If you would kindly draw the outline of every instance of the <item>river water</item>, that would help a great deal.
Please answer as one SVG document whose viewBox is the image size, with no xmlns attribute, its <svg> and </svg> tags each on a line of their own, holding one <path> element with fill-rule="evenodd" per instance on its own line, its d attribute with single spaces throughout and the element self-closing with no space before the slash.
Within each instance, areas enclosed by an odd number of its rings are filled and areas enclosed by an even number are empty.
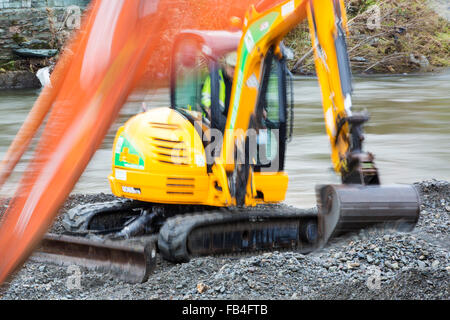
<svg viewBox="0 0 450 320">
<path fill-rule="evenodd" d="M 366 134 L 365 149 L 375 154 L 382 183 L 409 183 L 432 178 L 450 180 L 450 70 L 441 74 L 355 77 L 353 103 L 355 109 L 367 109 L 371 116 L 371 121 L 365 126 Z M 290 177 L 286 203 L 300 207 L 311 207 L 315 204 L 314 188 L 315 184 L 339 183 L 339 179 L 331 169 L 329 142 L 325 132 L 320 96 L 317 80 L 311 77 L 302 77 L 295 80 L 295 127 L 292 141 L 288 144 L 286 170 Z M 74 189 L 73 193 L 110 193 L 107 177 L 111 170 L 111 150 L 116 129 L 130 117 L 140 111 L 143 99 L 149 106 L 167 106 L 169 102 L 168 89 L 161 89 L 154 93 L 132 95 L 105 139 L 101 147 L 96 153 Z M 41 90 L 17 90 L 15 91 L 0 91 L 0 157 L 4 154 Z M 2 194 L 11 194 L 32 153 L 28 152 L 20 163 L 14 174 L 2 191 Z"/>
</svg>

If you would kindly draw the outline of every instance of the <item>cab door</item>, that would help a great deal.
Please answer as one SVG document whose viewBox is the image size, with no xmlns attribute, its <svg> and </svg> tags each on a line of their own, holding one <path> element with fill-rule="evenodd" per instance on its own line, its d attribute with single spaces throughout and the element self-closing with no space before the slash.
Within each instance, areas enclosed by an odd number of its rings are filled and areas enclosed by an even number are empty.
<svg viewBox="0 0 450 320">
<path fill-rule="evenodd" d="M 264 61 L 263 72 L 263 76 L 260 89 L 256 111 L 256 120 L 258 152 L 257 161 L 253 171 L 257 172 L 279 172 L 284 170 L 286 142 L 287 108 L 286 70 L 286 64 L 284 59 L 279 60 L 270 49 Z"/>
</svg>

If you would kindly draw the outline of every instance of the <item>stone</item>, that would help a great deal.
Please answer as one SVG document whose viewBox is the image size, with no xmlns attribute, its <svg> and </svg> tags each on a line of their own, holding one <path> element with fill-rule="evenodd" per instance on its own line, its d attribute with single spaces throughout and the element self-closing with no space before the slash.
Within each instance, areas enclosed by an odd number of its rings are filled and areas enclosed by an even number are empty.
<svg viewBox="0 0 450 320">
<path fill-rule="evenodd" d="M 31 49 L 23 48 L 21 49 L 14 49 L 13 52 L 20 57 L 29 58 L 50 58 L 54 56 L 58 53 L 58 50 L 54 49 Z"/>
<path fill-rule="evenodd" d="M 362 62 L 367 62 L 367 59 L 363 57 L 356 56 L 356 57 L 351 58 L 351 61 Z"/>
<path fill-rule="evenodd" d="M 349 263 L 348 266 L 349 269 L 356 268 L 358 268 L 360 265 L 360 263 L 356 262 L 351 262 L 353 263 Z"/>
<path fill-rule="evenodd" d="M 41 84 L 39 80 L 33 72 L 27 71 L 10 71 L 5 73 L 0 73 L 0 89 L 36 89 L 41 88 Z"/>
<path fill-rule="evenodd" d="M 430 65 L 430 64 L 427 58 L 423 55 L 418 55 L 410 54 L 410 60 L 411 62 L 419 65 L 422 70 L 426 70 Z"/>
<path fill-rule="evenodd" d="M 208 286 L 203 283 L 198 283 L 197 285 L 197 289 L 198 293 L 202 294 L 203 293 L 208 290 Z"/>
</svg>

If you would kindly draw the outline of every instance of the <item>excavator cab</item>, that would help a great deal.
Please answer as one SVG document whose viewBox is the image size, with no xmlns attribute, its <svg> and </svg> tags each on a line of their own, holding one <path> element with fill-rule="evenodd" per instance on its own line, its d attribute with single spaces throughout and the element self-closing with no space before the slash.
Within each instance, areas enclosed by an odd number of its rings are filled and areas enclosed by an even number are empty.
<svg viewBox="0 0 450 320">
<path fill-rule="evenodd" d="M 191 40 L 181 41 L 182 42 L 178 45 L 179 51 L 176 51 L 172 60 L 171 103 L 171 107 L 190 119 L 195 121 L 204 120 L 209 126 L 209 116 L 208 107 L 202 105 L 202 90 L 204 85 L 210 74 L 209 67 L 211 63 L 208 59 L 197 47 L 195 42 Z"/>
<path fill-rule="evenodd" d="M 210 128 L 223 136 L 229 110 L 231 83 L 229 88 L 221 88 L 221 79 L 225 78 L 224 63 L 224 58 L 227 54 L 236 50 L 241 36 L 241 32 L 188 30 L 180 33 L 175 40 L 172 57 L 170 90 L 171 108 L 182 114 L 193 124 L 200 124 L 198 133 L 202 135 L 205 147 L 215 139 L 209 133 Z M 267 55 L 264 61 L 263 80 L 260 85 L 260 94 L 252 121 L 252 127 L 249 131 L 250 143 L 254 143 L 255 149 L 253 172 L 283 172 L 286 144 L 288 137 L 288 109 L 293 106 L 288 103 L 287 88 L 290 80 L 285 58 L 277 58 L 271 50 Z M 208 163 L 212 163 L 220 150 L 221 145 L 217 144 L 218 148 L 214 154 L 207 154 Z M 247 151 L 245 163 L 251 162 L 250 157 Z"/>
<path fill-rule="evenodd" d="M 241 36 L 240 32 L 187 30 L 180 33 L 175 39 L 173 48 L 171 68 L 171 97 L 171 107 L 181 113 L 192 121 L 202 120 L 204 126 L 220 130 L 223 134 L 228 110 L 228 105 L 220 100 L 225 100 L 221 91 L 219 78 L 222 74 L 221 65 L 225 55 L 236 50 Z"/>
</svg>

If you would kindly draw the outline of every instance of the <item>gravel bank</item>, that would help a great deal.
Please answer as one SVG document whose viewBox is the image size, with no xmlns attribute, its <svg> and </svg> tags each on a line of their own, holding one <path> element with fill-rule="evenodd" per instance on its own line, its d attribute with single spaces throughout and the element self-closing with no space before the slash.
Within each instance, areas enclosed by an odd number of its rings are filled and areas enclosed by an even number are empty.
<svg viewBox="0 0 450 320">
<path fill-rule="evenodd" d="M 119 281 L 109 276 L 81 269 L 79 286 L 74 279 L 74 270 L 45 264 L 27 263 L 0 295 L 2 299 L 446 299 L 450 299 L 449 280 L 450 266 L 449 257 L 450 235 L 449 231 L 450 201 L 450 182 L 433 180 L 415 184 L 422 197 L 421 217 L 415 230 L 409 234 L 396 233 L 389 230 L 366 230 L 334 240 L 325 248 L 306 256 L 295 252 L 277 252 L 245 257 L 217 258 L 197 258 L 185 264 L 175 264 L 159 261 L 155 271 L 147 283 L 134 285 Z M 62 211 L 80 203 L 112 199 L 111 195 L 72 196 L 66 203 Z M 58 220 L 53 227 L 52 232 L 61 232 Z"/>
</svg>

